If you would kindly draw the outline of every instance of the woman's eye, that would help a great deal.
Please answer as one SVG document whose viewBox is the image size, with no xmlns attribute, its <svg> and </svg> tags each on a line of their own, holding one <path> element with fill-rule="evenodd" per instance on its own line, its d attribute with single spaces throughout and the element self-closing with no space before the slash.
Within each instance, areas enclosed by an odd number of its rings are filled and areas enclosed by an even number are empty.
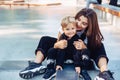
<svg viewBox="0 0 120 80">
<path fill-rule="evenodd" d="M 87 23 L 83 22 L 83 25 L 86 25 L 84 26 L 89 25 Z"/>
<path fill-rule="evenodd" d="M 78 19 L 78 21 L 81 21 L 81 19 Z"/>
</svg>

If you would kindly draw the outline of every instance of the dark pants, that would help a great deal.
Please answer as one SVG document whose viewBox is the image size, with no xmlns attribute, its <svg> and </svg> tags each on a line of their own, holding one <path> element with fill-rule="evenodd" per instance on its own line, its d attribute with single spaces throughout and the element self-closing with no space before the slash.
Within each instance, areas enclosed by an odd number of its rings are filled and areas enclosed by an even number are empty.
<svg viewBox="0 0 120 80">
<path fill-rule="evenodd" d="M 54 46 L 54 44 L 57 40 L 57 39 L 52 37 L 46 36 L 45 36 L 41 38 L 39 42 L 38 46 L 35 52 L 36 55 L 37 51 L 41 51 L 43 54 L 45 59 L 47 56 L 48 50 Z"/>
<path fill-rule="evenodd" d="M 81 67 L 83 69 L 88 69 L 90 65 L 91 61 L 90 63 L 90 59 L 89 55 L 90 57 L 90 53 L 88 49 L 83 49 L 81 50 L 77 50 L 75 55 L 73 57 L 75 66 L 77 67 Z"/>
<path fill-rule="evenodd" d="M 49 49 L 53 47 L 55 42 L 57 41 L 57 39 L 52 37 L 46 36 L 45 36 L 41 38 L 39 42 L 38 46 L 35 52 L 36 55 L 37 51 L 41 51 L 43 53 L 44 57 L 45 58 L 46 58 L 48 54 L 47 54 Z M 101 46 L 94 51 L 89 53 L 92 53 L 90 54 L 90 58 L 94 60 L 97 66 L 98 66 L 98 62 L 100 57 L 105 57 L 107 60 L 108 62 L 108 57 L 107 57 L 105 49 L 103 43 Z M 93 62 L 94 61 L 91 61 L 88 69 L 94 69 Z M 89 49 L 89 48 L 88 47 L 88 49 Z"/>
<path fill-rule="evenodd" d="M 70 59 L 74 60 L 73 59 L 73 54 L 76 54 L 74 52 L 72 53 L 66 53 L 65 49 L 60 49 L 50 48 L 48 52 L 48 55 L 47 60 L 53 60 L 56 61 L 56 66 L 57 65 L 63 66 L 65 60 Z M 51 61 L 51 63 L 52 62 L 54 61 Z M 54 63 L 55 63 L 55 62 L 54 62 Z"/>
<path fill-rule="evenodd" d="M 102 0 L 97 0 L 97 1 L 100 5 L 102 2 Z"/>
<path fill-rule="evenodd" d="M 57 65 L 62 66 L 63 68 L 64 62 L 64 61 L 68 59 L 72 59 L 74 62 L 75 67 L 81 67 L 83 69 L 87 69 L 88 65 L 89 67 L 90 60 L 89 55 L 90 55 L 88 50 L 87 49 L 79 50 L 79 51 L 75 49 L 71 49 L 73 50 L 73 52 L 69 52 L 69 50 L 65 49 L 57 49 L 51 48 L 50 50 L 49 48 L 48 54 L 48 58 L 47 56 L 48 63 L 47 68 L 54 68 L 56 64 Z M 67 53 L 68 52 L 70 53 Z"/>
<path fill-rule="evenodd" d="M 117 6 L 117 1 L 119 0 L 110 0 L 110 3 L 108 4 L 115 6 Z"/>
</svg>

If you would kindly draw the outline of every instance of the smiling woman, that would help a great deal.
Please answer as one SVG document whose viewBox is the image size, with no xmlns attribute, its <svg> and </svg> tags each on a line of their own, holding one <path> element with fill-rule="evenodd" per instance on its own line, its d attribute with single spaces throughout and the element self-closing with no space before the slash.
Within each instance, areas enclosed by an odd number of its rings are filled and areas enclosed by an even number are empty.
<svg viewBox="0 0 120 80">
<path fill-rule="evenodd" d="M 78 20 L 76 20 L 77 24 L 78 22 L 77 30 L 84 30 L 88 25 L 88 19 L 86 17 L 82 16 L 81 17 L 80 16 Z M 81 25 L 81 27 L 78 27 L 79 26 Z"/>
</svg>

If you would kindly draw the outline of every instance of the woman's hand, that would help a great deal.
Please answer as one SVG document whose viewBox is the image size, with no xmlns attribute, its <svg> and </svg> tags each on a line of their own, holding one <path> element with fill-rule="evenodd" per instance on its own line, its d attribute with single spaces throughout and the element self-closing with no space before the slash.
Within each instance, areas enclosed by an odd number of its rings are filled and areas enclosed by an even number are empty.
<svg viewBox="0 0 120 80">
<path fill-rule="evenodd" d="M 83 41 L 80 39 L 78 41 L 74 41 L 74 43 L 73 43 L 76 49 L 79 50 L 87 48 Z"/>
<path fill-rule="evenodd" d="M 75 67 L 75 70 L 79 75 L 81 71 L 81 68 L 79 67 Z"/>
<path fill-rule="evenodd" d="M 54 45 L 54 49 L 55 48 L 63 49 L 67 47 L 67 40 L 59 40 L 61 41 L 57 41 Z"/>
<path fill-rule="evenodd" d="M 62 67 L 58 65 L 56 66 L 56 70 L 62 70 Z"/>
</svg>

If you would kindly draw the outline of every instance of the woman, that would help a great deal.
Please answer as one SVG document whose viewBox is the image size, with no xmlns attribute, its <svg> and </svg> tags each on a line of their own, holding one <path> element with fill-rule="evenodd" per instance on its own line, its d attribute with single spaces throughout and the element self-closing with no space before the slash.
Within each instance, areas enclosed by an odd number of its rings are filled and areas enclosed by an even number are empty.
<svg viewBox="0 0 120 80">
<path fill-rule="evenodd" d="M 67 60 L 65 59 L 69 60 L 72 60 L 74 65 L 75 70 L 78 74 L 82 75 L 85 80 L 91 80 L 91 78 L 87 72 L 86 69 L 87 66 L 88 68 L 90 61 L 89 54 L 89 50 L 87 49 L 77 50 L 74 45 L 74 41 L 78 41 L 79 39 L 81 40 L 83 39 L 79 37 L 76 32 L 76 22 L 74 17 L 70 16 L 67 16 L 63 18 L 61 22 L 62 32 L 63 30 L 63 32 L 58 40 L 58 41 L 62 40 L 66 40 L 67 41 L 66 46 L 67 47 L 63 49 L 55 48 L 51 48 L 48 50 L 47 63 L 47 69 L 43 77 L 46 80 L 50 79 L 54 77 L 56 73 L 56 70 L 65 70 L 63 69 L 64 67 L 64 62 Z M 80 68 L 79 70 L 80 67 L 82 72 L 80 72 Z M 84 70 L 84 74 L 82 73 Z"/>
<path fill-rule="evenodd" d="M 112 76 L 109 78 L 112 78 L 114 80 L 110 71 L 107 70 L 107 66 L 108 60 L 104 46 L 102 42 L 103 38 L 103 37 L 100 31 L 99 27 L 96 13 L 92 9 L 86 8 L 85 8 L 81 10 L 76 14 L 75 18 L 77 23 L 77 34 L 80 36 L 85 39 L 86 43 L 85 45 L 81 40 L 77 41 L 74 42 L 74 47 L 75 45 L 76 49 L 85 49 L 87 47 L 90 51 L 90 58 L 93 59 L 100 70 L 100 72 L 97 77 L 97 79 L 100 78 L 104 78 L 104 72 L 105 73 L 109 75 L 107 76 Z M 23 78 L 30 78 L 36 76 L 36 74 L 38 74 L 42 73 L 44 69 L 41 65 L 42 61 L 46 58 L 48 49 L 54 46 L 54 48 L 64 49 L 66 46 L 67 41 L 65 40 L 63 40 L 57 41 L 57 39 L 49 37 L 42 37 L 39 44 L 37 49 L 36 52 L 36 58 L 34 62 L 31 62 L 29 66 L 24 70 L 20 72 L 20 76 Z M 58 35 L 58 38 L 62 33 L 62 31 L 60 31 Z M 102 75 L 103 75 L 103 76 L 99 76 Z"/>
<path fill-rule="evenodd" d="M 102 0 L 86 0 L 86 8 L 89 8 L 90 4 L 101 4 Z"/>
<path fill-rule="evenodd" d="M 110 1 L 109 5 L 118 6 L 118 3 L 117 5 L 118 0 L 110 0 Z"/>
</svg>

